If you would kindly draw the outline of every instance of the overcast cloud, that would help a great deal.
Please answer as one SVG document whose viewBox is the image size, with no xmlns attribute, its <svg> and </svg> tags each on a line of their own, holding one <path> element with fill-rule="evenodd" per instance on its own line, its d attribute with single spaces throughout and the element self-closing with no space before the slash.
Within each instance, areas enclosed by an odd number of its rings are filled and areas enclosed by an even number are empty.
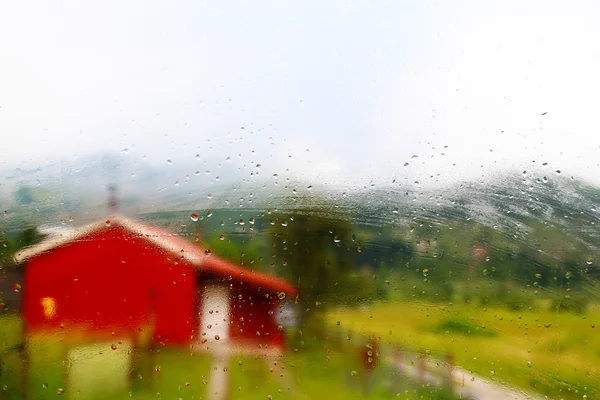
<svg viewBox="0 0 600 400">
<path fill-rule="evenodd" d="M 522 1 L 368 1 L 271 1 L 161 1 L 45 2 L 5 1 L 0 4 L 0 132 L 2 140 L 0 169 L 37 166 L 57 160 L 110 152 L 167 169 L 167 160 L 190 171 L 215 168 L 229 156 L 246 175 L 259 162 L 263 174 L 286 173 L 304 179 L 351 185 L 371 181 L 427 179 L 439 173 L 442 181 L 477 177 L 482 174 L 527 169 L 548 162 L 547 169 L 600 184 L 600 141 L 598 111 L 600 104 L 600 27 L 597 22 L 600 8 L 596 2 Z"/>
</svg>

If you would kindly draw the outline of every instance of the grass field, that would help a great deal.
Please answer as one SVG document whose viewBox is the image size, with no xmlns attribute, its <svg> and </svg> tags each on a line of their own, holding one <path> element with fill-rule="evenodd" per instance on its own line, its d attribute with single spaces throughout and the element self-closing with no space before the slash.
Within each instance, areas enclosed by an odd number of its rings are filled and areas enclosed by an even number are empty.
<svg viewBox="0 0 600 400">
<path fill-rule="evenodd" d="M 125 346 L 112 350 L 109 343 L 96 343 L 74 354 L 84 356 L 87 373 L 72 368 L 73 343 L 67 344 L 70 335 L 64 333 L 43 335 L 28 339 L 29 373 L 27 388 L 31 400 L 56 398 L 58 394 L 67 399 L 178 399 L 209 399 L 210 377 L 214 367 L 211 354 L 193 352 L 188 348 L 163 348 L 152 356 L 147 352 L 136 354 L 135 369 L 127 368 L 118 354 Z M 217 367 L 227 375 L 230 399 L 291 399 L 295 400 L 320 399 L 340 400 L 355 399 L 379 400 L 392 398 L 441 400 L 455 398 L 445 390 L 413 382 L 402 376 L 391 366 L 381 365 L 374 373 L 369 391 L 364 387 L 365 375 L 361 368 L 361 357 L 351 349 L 343 349 L 327 340 L 312 340 L 306 337 L 305 345 L 289 352 L 283 358 L 267 360 L 261 357 L 231 355 L 227 364 Z M 25 392 L 22 387 L 23 353 L 18 352 L 18 344 L 23 342 L 20 333 L 21 320 L 15 316 L 0 316 L 0 398 L 4 400 L 22 399 Z M 126 388 L 120 388 L 116 378 L 125 374 L 131 377 Z M 106 361 L 89 362 L 93 358 L 102 360 L 106 357 Z"/>
<path fill-rule="evenodd" d="M 453 354 L 457 364 L 483 377 L 555 398 L 600 398 L 600 309 L 596 304 L 584 315 L 551 312 L 544 308 L 521 311 L 508 311 L 508 309 L 466 305 L 446 305 L 418 302 L 396 302 L 392 303 L 380 303 L 360 309 L 341 309 L 330 312 L 329 317 L 333 329 L 342 331 L 376 335 L 385 343 L 415 351 L 425 350 L 441 359 L 448 353 Z"/>
</svg>

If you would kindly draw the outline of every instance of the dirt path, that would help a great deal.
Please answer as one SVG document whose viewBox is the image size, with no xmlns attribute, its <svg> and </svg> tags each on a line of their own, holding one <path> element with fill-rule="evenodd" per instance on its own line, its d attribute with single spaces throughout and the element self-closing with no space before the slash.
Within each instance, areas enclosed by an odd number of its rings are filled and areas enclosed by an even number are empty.
<svg viewBox="0 0 600 400">
<path fill-rule="evenodd" d="M 420 361 L 417 355 L 403 353 L 402 360 L 396 355 L 390 355 L 386 358 L 403 374 L 413 379 L 428 382 L 438 386 L 452 384 L 453 391 L 463 399 L 492 400 L 505 400 L 509 399 L 530 400 L 544 400 L 548 398 L 542 396 L 526 392 L 497 383 L 479 376 L 459 367 L 450 367 L 445 363 L 431 359 L 426 362 Z"/>
</svg>

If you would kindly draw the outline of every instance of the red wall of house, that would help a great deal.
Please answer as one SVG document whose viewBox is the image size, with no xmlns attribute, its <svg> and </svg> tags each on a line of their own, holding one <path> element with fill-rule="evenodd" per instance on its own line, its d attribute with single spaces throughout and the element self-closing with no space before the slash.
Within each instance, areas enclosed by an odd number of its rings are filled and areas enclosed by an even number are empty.
<svg viewBox="0 0 600 400">
<path fill-rule="evenodd" d="M 107 331 L 115 332 L 116 336 L 127 335 L 142 329 L 148 329 L 154 319 L 154 339 L 166 343 L 187 343 L 196 332 L 198 324 L 196 290 L 197 282 L 195 269 L 183 259 L 175 260 L 172 254 L 162 251 L 148 241 L 116 225 L 80 240 L 35 257 L 27 262 L 23 290 L 24 294 L 23 313 L 27 329 L 36 330 L 51 328 L 71 329 L 90 328 L 96 332 Z M 55 298 L 57 307 L 55 316 L 50 319 L 45 316 L 41 301 L 45 297 Z"/>
<path fill-rule="evenodd" d="M 233 340 L 248 340 L 252 346 L 264 345 L 273 346 L 281 346 L 284 342 L 283 332 L 279 330 L 274 316 L 279 312 L 279 306 L 282 302 L 277 298 L 275 293 L 262 291 L 257 288 L 249 287 L 244 287 L 239 284 L 233 284 L 231 290 L 232 294 L 231 303 L 231 322 L 230 335 Z"/>
</svg>

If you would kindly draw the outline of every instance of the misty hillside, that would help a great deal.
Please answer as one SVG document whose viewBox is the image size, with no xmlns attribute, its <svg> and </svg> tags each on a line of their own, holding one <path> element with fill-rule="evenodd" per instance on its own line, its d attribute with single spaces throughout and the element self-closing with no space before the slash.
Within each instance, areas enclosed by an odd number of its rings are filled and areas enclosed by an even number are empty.
<svg viewBox="0 0 600 400">
<path fill-rule="evenodd" d="M 4 170 L 5 183 L 1 188 L 1 201 L 6 220 L 11 226 L 54 224 L 72 217 L 78 221 L 104 217 L 107 211 L 107 185 L 118 184 L 121 212 L 131 216 L 163 211 L 183 211 L 205 209 L 254 209 L 296 213 L 319 208 L 320 203 L 329 203 L 342 213 L 350 215 L 358 225 L 371 229 L 383 228 L 405 234 L 409 230 L 418 235 L 420 228 L 427 228 L 427 235 L 434 236 L 475 224 L 489 227 L 509 241 L 535 248 L 547 231 L 560 235 L 560 239 L 594 253 L 599 253 L 600 236 L 599 219 L 600 190 L 581 181 L 563 176 L 558 171 L 551 173 L 517 173 L 500 175 L 477 181 L 469 181 L 436 187 L 426 187 L 415 181 L 411 184 L 375 183 L 362 187 L 321 185 L 265 172 L 261 174 L 257 168 L 249 172 L 233 162 L 209 163 L 200 159 L 187 163 L 156 166 L 124 153 L 103 155 L 37 165 L 28 169 L 16 167 Z M 206 166 L 214 164 L 219 167 L 211 169 Z"/>
</svg>

